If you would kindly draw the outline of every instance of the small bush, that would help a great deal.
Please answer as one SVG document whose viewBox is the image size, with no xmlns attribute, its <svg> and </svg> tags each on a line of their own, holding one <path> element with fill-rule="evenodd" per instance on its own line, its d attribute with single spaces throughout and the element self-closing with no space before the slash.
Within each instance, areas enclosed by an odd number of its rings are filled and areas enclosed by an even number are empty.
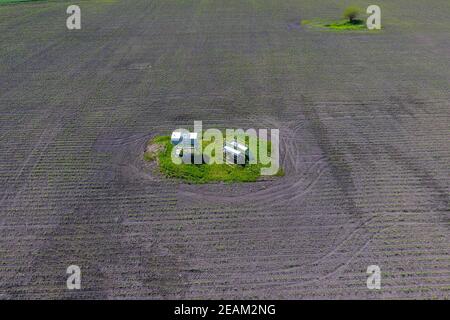
<svg viewBox="0 0 450 320">
<path fill-rule="evenodd" d="M 344 18 L 348 19 L 350 22 L 354 22 L 358 16 L 359 14 L 360 16 L 361 11 L 358 7 L 352 6 L 348 6 L 344 11 Z"/>
</svg>

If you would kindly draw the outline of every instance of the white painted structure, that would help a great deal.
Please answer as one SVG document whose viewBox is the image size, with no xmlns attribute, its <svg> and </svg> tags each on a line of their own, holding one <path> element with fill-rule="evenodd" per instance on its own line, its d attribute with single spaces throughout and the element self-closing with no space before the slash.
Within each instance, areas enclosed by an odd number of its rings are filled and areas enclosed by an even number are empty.
<svg viewBox="0 0 450 320">
<path fill-rule="evenodd" d="M 238 143 L 237 141 L 233 141 L 231 142 L 227 142 L 224 148 L 225 159 L 227 163 L 232 164 L 241 164 L 245 165 L 248 161 L 253 160 L 253 157 L 249 149 L 246 145 Z"/>
<path fill-rule="evenodd" d="M 241 151 L 236 149 L 229 145 L 226 145 L 224 148 L 225 159 L 226 163 L 231 164 L 245 164 L 245 154 Z"/>
<path fill-rule="evenodd" d="M 174 145 L 179 145 L 180 147 L 197 149 L 199 145 L 198 133 L 196 132 L 187 132 L 189 133 L 178 131 L 173 131 L 171 137 L 171 143 Z"/>
<path fill-rule="evenodd" d="M 192 154 L 198 149 L 200 141 L 199 141 L 197 132 L 184 132 L 176 130 L 172 132 L 171 138 L 171 142 L 175 147 L 175 152 L 179 157 L 183 157 L 183 153 L 186 152 Z M 239 143 L 236 141 L 225 142 L 223 149 L 225 163 L 230 164 L 236 164 L 245 165 L 248 161 L 254 159 L 249 149 L 246 145 Z"/>
<path fill-rule="evenodd" d="M 181 143 L 182 135 L 181 137 L 181 132 L 179 131 L 173 131 L 171 137 L 171 142 L 173 145 L 177 145 L 180 141 Z"/>
</svg>

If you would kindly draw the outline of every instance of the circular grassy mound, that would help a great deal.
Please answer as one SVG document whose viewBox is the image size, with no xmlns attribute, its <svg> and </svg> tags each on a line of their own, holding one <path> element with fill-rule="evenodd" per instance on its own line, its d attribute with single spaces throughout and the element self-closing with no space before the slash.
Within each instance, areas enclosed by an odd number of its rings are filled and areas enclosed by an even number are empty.
<svg viewBox="0 0 450 320">
<path fill-rule="evenodd" d="M 176 178 L 192 183 L 225 182 L 254 182 L 261 178 L 261 169 L 269 166 L 258 163 L 242 165 L 228 164 L 208 164 L 204 163 L 200 164 L 184 164 L 186 163 L 177 164 L 173 163 L 171 156 L 173 147 L 169 136 L 157 136 L 148 143 L 144 156 L 144 160 L 152 162 L 156 161 L 160 171 L 167 177 Z M 258 146 L 263 145 L 271 150 L 270 142 L 258 140 Z M 284 174 L 281 168 L 275 176 L 281 176 Z M 212 142 L 203 141 L 202 143 L 204 147 Z"/>
</svg>

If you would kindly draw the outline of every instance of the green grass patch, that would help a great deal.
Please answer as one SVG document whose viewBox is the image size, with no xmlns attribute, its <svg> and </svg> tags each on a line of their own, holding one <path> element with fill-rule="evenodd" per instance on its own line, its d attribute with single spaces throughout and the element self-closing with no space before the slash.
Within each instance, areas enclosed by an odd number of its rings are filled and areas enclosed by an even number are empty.
<svg viewBox="0 0 450 320">
<path fill-rule="evenodd" d="M 340 20 L 331 22 L 327 22 L 318 20 L 302 20 L 301 23 L 303 25 L 308 25 L 312 27 L 315 27 L 340 31 L 372 31 L 367 28 L 365 21 L 357 19 L 352 21 L 346 20 Z"/>
<path fill-rule="evenodd" d="M 226 182 L 228 183 L 237 182 L 256 182 L 261 176 L 261 168 L 268 166 L 257 163 L 257 164 L 236 165 L 220 164 L 176 164 L 172 162 L 171 156 L 173 148 L 169 136 L 157 136 L 149 142 L 149 146 L 144 154 L 145 161 L 152 161 L 157 160 L 160 171 L 167 177 L 180 179 L 190 183 Z M 257 148 L 262 147 L 266 147 L 270 150 L 271 145 L 270 141 L 258 139 Z M 202 141 L 203 148 L 213 142 L 208 141 Z M 281 168 L 275 176 L 282 176 L 285 174 Z M 254 155 L 257 150 L 251 150 Z"/>
<path fill-rule="evenodd" d="M 366 25 L 363 20 L 351 20 L 353 21 L 345 20 L 340 20 L 342 21 L 338 21 L 324 25 L 325 27 L 337 30 L 368 30 Z"/>
<path fill-rule="evenodd" d="M 144 154 L 144 160 L 149 161 L 149 162 L 152 161 L 156 160 L 157 156 L 157 153 L 150 152 L 146 151 Z"/>
<path fill-rule="evenodd" d="M 0 4 L 16 3 L 23 2 L 31 2 L 46 1 L 44 0 L 0 0 Z"/>
</svg>

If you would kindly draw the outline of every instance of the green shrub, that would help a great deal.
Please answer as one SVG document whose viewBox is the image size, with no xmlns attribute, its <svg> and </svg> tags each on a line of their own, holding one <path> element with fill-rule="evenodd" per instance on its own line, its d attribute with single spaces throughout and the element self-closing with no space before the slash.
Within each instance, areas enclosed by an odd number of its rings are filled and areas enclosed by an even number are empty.
<svg viewBox="0 0 450 320">
<path fill-rule="evenodd" d="M 355 21 L 358 16 L 360 15 L 361 11 L 358 7 L 354 6 L 348 6 L 344 11 L 344 18 L 348 19 L 350 21 L 348 22 L 352 22 Z"/>
</svg>

